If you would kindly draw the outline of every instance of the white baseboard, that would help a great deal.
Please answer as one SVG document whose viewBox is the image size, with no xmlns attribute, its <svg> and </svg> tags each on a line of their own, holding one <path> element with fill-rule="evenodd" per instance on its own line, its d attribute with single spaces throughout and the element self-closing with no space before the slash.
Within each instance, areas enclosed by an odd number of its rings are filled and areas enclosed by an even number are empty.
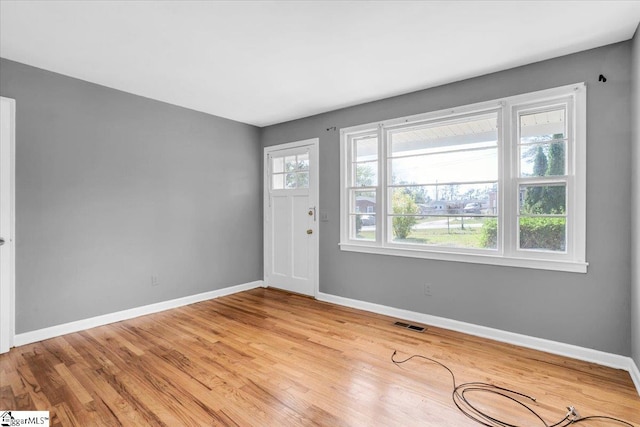
<svg viewBox="0 0 640 427">
<path fill-rule="evenodd" d="M 47 339 L 116 322 L 163 311 L 203 301 L 217 298 L 264 286 L 262 280 L 238 285 L 167 301 L 152 304 L 108 314 L 63 324 L 15 335 L 13 342 L 16 347 Z"/>
<path fill-rule="evenodd" d="M 640 370 L 638 366 L 633 360 L 634 359 L 630 359 L 630 365 L 629 372 L 632 379 L 639 394 L 640 394 Z"/>
<path fill-rule="evenodd" d="M 629 372 L 639 394 L 640 394 L 640 373 L 632 358 L 601 351 L 515 333 L 445 318 L 382 305 L 333 295 L 319 292 L 316 298 L 319 300 L 388 316 L 443 328 L 493 340 L 576 359 L 618 369 L 622 369 Z"/>
</svg>

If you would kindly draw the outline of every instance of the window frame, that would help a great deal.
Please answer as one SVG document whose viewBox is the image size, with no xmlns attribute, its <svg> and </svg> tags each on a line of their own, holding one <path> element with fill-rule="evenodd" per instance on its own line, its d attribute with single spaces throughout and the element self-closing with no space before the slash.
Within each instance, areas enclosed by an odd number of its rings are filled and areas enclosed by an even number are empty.
<svg viewBox="0 0 640 427">
<path fill-rule="evenodd" d="M 340 129 L 340 249 L 346 251 L 430 259 L 560 271 L 586 273 L 588 264 L 586 258 L 586 87 L 583 82 L 569 85 L 441 110 L 349 127 Z M 389 184 L 387 178 L 387 172 L 389 168 L 390 132 L 405 127 L 450 120 L 466 116 L 493 112 L 497 111 L 498 151 L 498 239 L 497 250 L 424 246 L 389 241 L 387 229 Z M 518 213 L 520 185 L 524 182 L 541 182 L 566 183 L 566 252 L 525 249 L 519 249 Z M 564 106 L 566 127 L 565 175 L 559 176 L 528 178 L 520 177 L 519 138 L 519 117 L 524 113 L 540 110 L 550 110 L 559 105 Z M 375 216 L 376 220 L 375 240 L 354 239 L 351 235 L 350 197 L 355 187 L 350 187 L 350 173 L 355 173 L 352 167 L 353 146 L 352 140 L 374 134 L 378 137 L 377 168 L 377 185 L 364 188 L 375 190 L 376 194 Z"/>
</svg>

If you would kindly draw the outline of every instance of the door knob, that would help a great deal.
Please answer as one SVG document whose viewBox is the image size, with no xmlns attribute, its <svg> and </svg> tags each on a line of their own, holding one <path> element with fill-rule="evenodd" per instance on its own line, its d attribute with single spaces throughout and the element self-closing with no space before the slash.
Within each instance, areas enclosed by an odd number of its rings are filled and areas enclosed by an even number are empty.
<svg viewBox="0 0 640 427">
<path fill-rule="evenodd" d="M 305 232 L 309 235 L 311 235 L 313 232 L 313 230 L 311 229 L 309 229 Z"/>
<path fill-rule="evenodd" d="M 0 238 L 0 246 L 2 246 L 5 242 L 6 241 L 2 238 Z"/>
</svg>

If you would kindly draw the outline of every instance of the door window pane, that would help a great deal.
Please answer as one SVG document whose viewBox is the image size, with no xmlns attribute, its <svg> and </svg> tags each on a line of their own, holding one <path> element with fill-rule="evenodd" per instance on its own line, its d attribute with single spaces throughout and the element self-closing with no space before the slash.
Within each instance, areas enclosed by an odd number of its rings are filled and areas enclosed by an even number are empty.
<svg viewBox="0 0 640 427">
<path fill-rule="evenodd" d="M 288 156 L 284 158 L 285 164 L 285 171 L 287 172 L 291 172 L 296 170 L 297 169 L 297 165 L 296 156 Z"/>
<path fill-rule="evenodd" d="M 309 184 L 309 173 L 307 172 L 300 172 L 296 174 L 296 188 L 308 188 Z"/>
<path fill-rule="evenodd" d="M 295 173 L 289 173 L 285 175 L 286 182 L 285 183 L 286 188 L 291 189 L 295 189 L 297 186 L 297 177 Z"/>
<path fill-rule="evenodd" d="M 272 189 L 276 190 L 289 189 L 298 189 L 309 188 L 309 153 L 303 153 L 301 154 L 272 158 Z"/>
<path fill-rule="evenodd" d="M 309 170 L 309 157 L 308 153 L 306 153 L 297 156 L 296 165 L 296 169 L 299 170 Z"/>
<path fill-rule="evenodd" d="M 284 175 L 282 174 L 273 174 L 272 177 L 272 186 L 273 190 L 284 189 Z"/>
<path fill-rule="evenodd" d="M 284 172 L 284 160 L 282 157 L 272 158 L 272 172 L 275 173 L 280 173 Z"/>
</svg>

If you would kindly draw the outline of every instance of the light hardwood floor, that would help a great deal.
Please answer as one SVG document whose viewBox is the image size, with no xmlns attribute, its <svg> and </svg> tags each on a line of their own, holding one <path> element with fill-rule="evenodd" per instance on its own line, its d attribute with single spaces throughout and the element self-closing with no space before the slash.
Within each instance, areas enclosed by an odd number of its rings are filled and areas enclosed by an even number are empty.
<svg viewBox="0 0 640 427">
<path fill-rule="evenodd" d="M 622 418 L 640 427 L 640 399 L 627 372 L 508 345 L 434 327 L 420 333 L 392 326 L 396 319 L 321 302 L 308 298 L 271 289 L 261 288 L 15 348 L 0 357 L 0 409 L 50 410 L 53 426 L 197 426 L 220 425 L 257 426 L 464 426 L 477 424 L 461 414 L 451 401 L 451 377 L 443 368 L 418 358 L 397 367 L 390 359 L 394 349 L 400 359 L 415 354 L 436 358 L 453 370 L 458 382 L 483 381 L 518 390 L 538 398 L 533 407 L 551 424 L 563 418 L 569 405 L 575 406 L 582 416 L 599 414 Z M 529 414 L 499 399 L 482 397 L 477 405 L 515 425 L 543 425 Z M 622 424 L 589 421 L 585 426 L 618 426 Z"/>
</svg>

